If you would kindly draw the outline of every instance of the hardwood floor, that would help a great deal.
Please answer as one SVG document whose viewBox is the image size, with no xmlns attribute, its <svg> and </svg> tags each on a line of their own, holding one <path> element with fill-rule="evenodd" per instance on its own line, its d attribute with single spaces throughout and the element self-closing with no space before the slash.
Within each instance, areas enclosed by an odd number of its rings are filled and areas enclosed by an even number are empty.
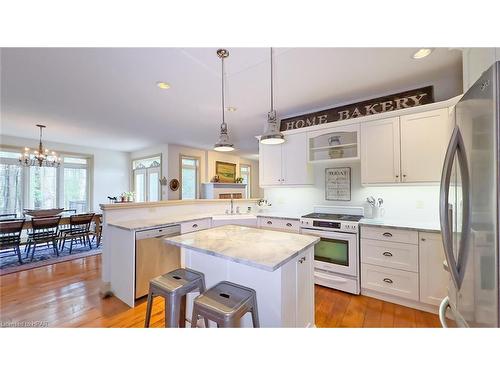
<svg viewBox="0 0 500 375">
<path fill-rule="evenodd" d="M 89 257 L 37 268 L 0 277 L 0 322 L 5 326 L 11 323 L 38 321 L 42 326 L 57 327 L 142 327 L 144 323 L 145 307 L 145 300 L 139 305 L 132 309 L 116 298 L 100 299 L 99 292 L 101 265 L 101 256 L 97 255 Z M 316 326 L 321 327 L 440 327 L 439 321 L 436 315 L 362 296 L 355 296 L 316 285 L 315 289 L 316 307 Z M 163 326 L 163 300 L 156 297 L 150 326 L 157 327 Z"/>
</svg>

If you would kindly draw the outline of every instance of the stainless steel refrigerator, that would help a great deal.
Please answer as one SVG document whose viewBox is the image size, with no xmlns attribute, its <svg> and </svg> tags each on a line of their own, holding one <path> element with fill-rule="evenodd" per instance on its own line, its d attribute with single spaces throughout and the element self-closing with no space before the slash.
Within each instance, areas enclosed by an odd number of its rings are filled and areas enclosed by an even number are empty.
<svg viewBox="0 0 500 375">
<path fill-rule="evenodd" d="M 455 125 L 447 151 L 443 168 L 440 197 L 440 214 L 441 228 L 446 259 L 444 266 L 450 274 L 450 280 L 447 297 L 442 301 L 439 312 L 442 326 L 447 327 L 446 314 L 454 320 L 458 327 L 499 327 L 500 296 L 499 277 L 500 270 L 499 259 L 499 246 L 500 198 L 499 194 L 500 162 L 500 62 L 495 62 L 464 95 L 455 107 Z"/>
</svg>

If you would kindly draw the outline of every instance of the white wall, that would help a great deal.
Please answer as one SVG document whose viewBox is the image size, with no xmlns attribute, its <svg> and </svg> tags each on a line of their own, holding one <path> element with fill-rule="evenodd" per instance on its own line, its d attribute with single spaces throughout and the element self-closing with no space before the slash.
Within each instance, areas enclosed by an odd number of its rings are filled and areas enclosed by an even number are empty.
<svg viewBox="0 0 500 375">
<path fill-rule="evenodd" d="M 123 192 L 130 190 L 130 158 L 129 153 L 66 144 L 50 142 L 44 142 L 44 146 L 54 151 L 58 152 L 79 153 L 93 156 L 93 181 L 91 189 L 91 195 L 93 211 L 99 211 L 99 203 L 108 203 L 107 196 L 117 196 Z M 5 146 L 26 147 L 24 146 L 35 148 L 38 144 L 37 140 L 1 135 L 0 144 Z"/>
<path fill-rule="evenodd" d="M 385 218 L 431 222 L 437 222 L 439 218 L 439 185 L 415 186 L 402 186 L 362 187 L 361 183 L 360 163 L 345 163 L 337 165 L 315 165 L 315 186 L 306 188 L 264 188 L 264 196 L 272 205 L 272 210 L 289 211 L 305 214 L 311 212 L 314 205 L 328 205 L 337 206 L 341 205 L 360 206 L 365 206 L 365 210 L 369 209 L 365 201 L 368 196 L 380 197 L 384 198 L 384 206 L 386 211 Z M 325 169 L 329 167 L 351 167 L 351 201 L 347 202 L 325 200 Z"/>
<path fill-rule="evenodd" d="M 162 176 L 166 176 L 169 182 L 174 178 L 180 180 L 180 155 L 198 157 L 200 161 L 200 183 L 209 182 L 215 174 L 215 161 L 222 161 L 236 164 L 238 174 L 240 164 L 247 164 L 251 166 L 251 198 L 258 198 L 263 196 L 263 192 L 259 185 L 258 161 L 245 159 L 237 155 L 199 149 L 173 144 L 160 145 L 131 153 L 131 159 L 139 158 L 162 153 Z M 180 198 L 180 189 L 176 191 L 170 190 L 168 186 L 162 186 L 162 200 L 175 200 Z"/>
</svg>

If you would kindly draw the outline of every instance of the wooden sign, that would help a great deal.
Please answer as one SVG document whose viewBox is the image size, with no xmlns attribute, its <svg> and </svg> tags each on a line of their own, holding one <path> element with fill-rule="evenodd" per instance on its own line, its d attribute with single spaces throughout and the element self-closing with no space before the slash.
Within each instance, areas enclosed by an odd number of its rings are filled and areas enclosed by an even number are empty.
<svg viewBox="0 0 500 375">
<path fill-rule="evenodd" d="M 434 102 L 433 93 L 433 85 L 421 88 L 407 91 L 400 93 L 368 100 L 357 103 L 342 106 L 289 118 L 280 120 L 280 131 L 291 130 L 338 121 L 361 117 L 407 108 L 428 104 Z"/>
<path fill-rule="evenodd" d="M 341 168 L 325 168 L 325 200 L 347 201 L 351 200 L 351 167 L 343 167 Z"/>
</svg>

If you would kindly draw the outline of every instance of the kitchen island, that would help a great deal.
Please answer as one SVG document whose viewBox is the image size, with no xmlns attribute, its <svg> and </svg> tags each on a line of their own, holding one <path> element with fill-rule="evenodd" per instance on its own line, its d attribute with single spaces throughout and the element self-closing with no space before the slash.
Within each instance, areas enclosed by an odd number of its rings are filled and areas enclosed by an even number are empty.
<svg viewBox="0 0 500 375">
<path fill-rule="evenodd" d="M 256 289 L 257 299 L 261 327 L 314 327 L 314 298 L 313 253 L 314 246 L 320 239 L 316 237 L 233 225 L 228 225 L 166 238 L 167 243 L 181 246 L 182 265 L 204 273 L 207 289 L 220 281 L 226 280 Z M 197 294 L 193 293 L 188 298 L 187 318 L 190 319 L 192 299 Z M 252 322 L 248 313 L 242 320 L 242 327 L 250 327 Z"/>
</svg>

